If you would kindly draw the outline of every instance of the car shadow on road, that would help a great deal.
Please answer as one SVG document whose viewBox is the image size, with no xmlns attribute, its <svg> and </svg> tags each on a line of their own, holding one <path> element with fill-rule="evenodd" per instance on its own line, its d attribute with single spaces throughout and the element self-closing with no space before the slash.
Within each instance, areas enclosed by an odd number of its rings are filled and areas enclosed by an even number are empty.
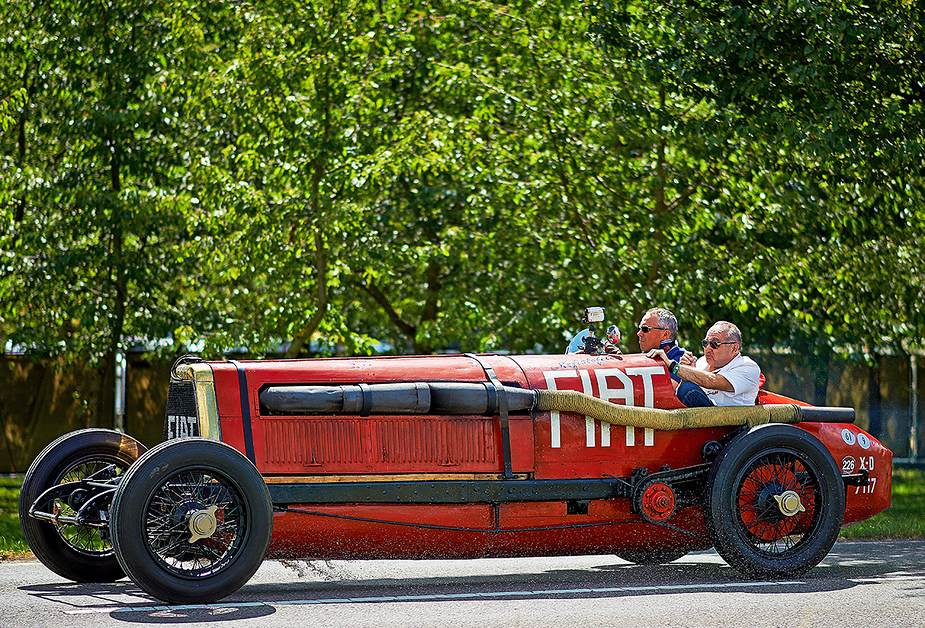
<svg viewBox="0 0 925 628">
<path fill-rule="evenodd" d="M 799 577 L 776 580 L 748 580 L 710 553 L 693 554 L 666 565 L 635 565 L 616 558 L 570 568 L 543 568 L 543 561 L 531 562 L 515 572 L 493 573 L 490 567 L 483 573 L 456 575 L 450 568 L 442 574 L 416 577 L 382 577 L 351 577 L 348 569 L 334 570 L 325 578 L 314 572 L 308 580 L 303 575 L 296 581 L 249 584 L 219 603 L 170 606 L 150 598 L 128 579 L 109 584 L 59 583 L 21 586 L 20 590 L 63 606 L 64 614 L 107 614 L 113 619 L 129 623 L 166 624 L 225 621 L 269 616 L 282 606 L 440 602 L 490 599 L 515 600 L 636 597 L 715 592 L 745 592 L 770 595 L 837 591 L 872 584 L 889 577 L 925 581 L 925 562 L 919 554 L 925 553 L 925 544 L 915 544 L 911 551 L 902 540 L 876 543 L 839 543 L 821 565 Z"/>
<path fill-rule="evenodd" d="M 169 605 L 149 597 L 139 587 L 129 580 L 122 580 L 112 583 L 86 583 L 62 582 L 21 586 L 19 590 L 61 606 L 65 615 L 78 615 L 107 614 L 117 620 L 135 623 L 166 624 L 180 624 L 250 619 L 268 616 L 276 612 L 276 608 L 271 604 L 260 602 L 233 602 L 217 605 Z"/>
</svg>

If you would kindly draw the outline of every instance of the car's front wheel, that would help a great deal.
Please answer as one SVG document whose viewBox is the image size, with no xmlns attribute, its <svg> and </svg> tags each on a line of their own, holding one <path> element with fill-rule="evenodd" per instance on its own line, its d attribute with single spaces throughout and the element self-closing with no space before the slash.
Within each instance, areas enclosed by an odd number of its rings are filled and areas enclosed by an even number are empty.
<svg viewBox="0 0 925 628">
<path fill-rule="evenodd" d="M 128 576 L 148 594 L 170 603 L 208 603 L 230 595 L 251 579 L 267 553 L 272 530 L 272 506 L 268 490 L 260 474 L 251 462 L 236 450 L 222 443 L 202 438 L 188 438 L 168 441 L 152 449 L 133 466 L 123 479 L 113 499 L 111 529 L 116 556 Z"/>
<path fill-rule="evenodd" d="M 26 540 L 31 550 L 44 565 L 62 577 L 79 582 L 111 582 L 125 577 L 110 544 L 109 530 L 105 525 L 83 524 L 68 522 L 88 500 L 90 494 L 85 488 L 77 487 L 37 507 L 57 517 L 53 520 L 40 520 L 29 515 L 37 499 L 50 489 L 63 484 L 74 483 L 91 477 L 101 483 L 115 483 L 146 449 L 140 442 L 126 435 L 107 429 L 85 429 L 66 434 L 48 445 L 36 458 L 26 472 L 20 493 L 20 522 Z M 98 506 L 105 511 L 110 503 L 104 499 Z"/>
</svg>

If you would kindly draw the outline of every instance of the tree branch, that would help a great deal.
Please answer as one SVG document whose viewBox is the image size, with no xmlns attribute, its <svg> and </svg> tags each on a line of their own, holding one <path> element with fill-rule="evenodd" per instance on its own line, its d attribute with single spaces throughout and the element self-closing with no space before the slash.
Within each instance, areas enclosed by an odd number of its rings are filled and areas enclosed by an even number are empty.
<svg viewBox="0 0 925 628">
<path fill-rule="evenodd" d="M 417 332 L 417 327 L 406 322 L 393 307 L 388 299 L 375 283 L 369 283 L 363 282 L 359 284 L 374 300 L 385 312 L 389 319 L 399 330 L 404 335 L 413 341 Z"/>
</svg>

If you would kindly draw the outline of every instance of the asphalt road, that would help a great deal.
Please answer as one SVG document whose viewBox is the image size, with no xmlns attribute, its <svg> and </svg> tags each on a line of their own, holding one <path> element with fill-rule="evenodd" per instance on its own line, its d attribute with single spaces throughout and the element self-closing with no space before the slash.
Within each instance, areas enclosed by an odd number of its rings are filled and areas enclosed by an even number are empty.
<svg viewBox="0 0 925 628">
<path fill-rule="evenodd" d="M 267 561 L 248 585 L 222 602 L 206 606 L 165 606 L 148 597 L 127 580 L 105 585 L 76 584 L 61 579 L 36 562 L 0 563 L 0 627 L 25 628 L 52 626 L 85 627 L 142 624 L 281 627 L 374 626 L 447 626 L 452 628 L 506 626 L 807 626 L 875 628 L 925 626 L 925 541 L 891 541 L 887 542 L 839 542 L 821 565 L 804 576 L 778 582 L 752 581 L 741 577 L 712 552 L 692 554 L 666 566 L 638 567 L 611 556 L 450 561 L 345 561 L 285 564 Z"/>
</svg>

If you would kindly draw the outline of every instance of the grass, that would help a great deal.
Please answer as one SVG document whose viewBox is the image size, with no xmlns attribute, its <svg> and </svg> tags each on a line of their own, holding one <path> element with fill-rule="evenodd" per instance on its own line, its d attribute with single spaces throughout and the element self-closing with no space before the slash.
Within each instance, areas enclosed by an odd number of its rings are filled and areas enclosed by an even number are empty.
<svg viewBox="0 0 925 628">
<path fill-rule="evenodd" d="M 31 556 L 28 546 L 25 541 L 20 525 L 18 511 L 18 504 L 22 477 L 0 477 L 0 560 L 12 559 Z"/>
<path fill-rule="evenodd" d="M 925 469 L 901 468 L 894 468 L 892 480 L 892 503 L 889 509 L 866 520 L 843 529 L 839 538 L 850 539 L 925 538 Z"/>
<path fill-rule="evenodd" d="M 892 504 L 889 509 L 867 520 L 843 529 L 840 538 L 847 539 L 925 538 L 925 469 L 898 468 L 893 470 Z M 0 561 L 29 557 L 31 553 L 24 539 L 19 522 L 18 507 L 19 494 L 22 481 L 22 477 L 0 477 Z"/>
</svg>

